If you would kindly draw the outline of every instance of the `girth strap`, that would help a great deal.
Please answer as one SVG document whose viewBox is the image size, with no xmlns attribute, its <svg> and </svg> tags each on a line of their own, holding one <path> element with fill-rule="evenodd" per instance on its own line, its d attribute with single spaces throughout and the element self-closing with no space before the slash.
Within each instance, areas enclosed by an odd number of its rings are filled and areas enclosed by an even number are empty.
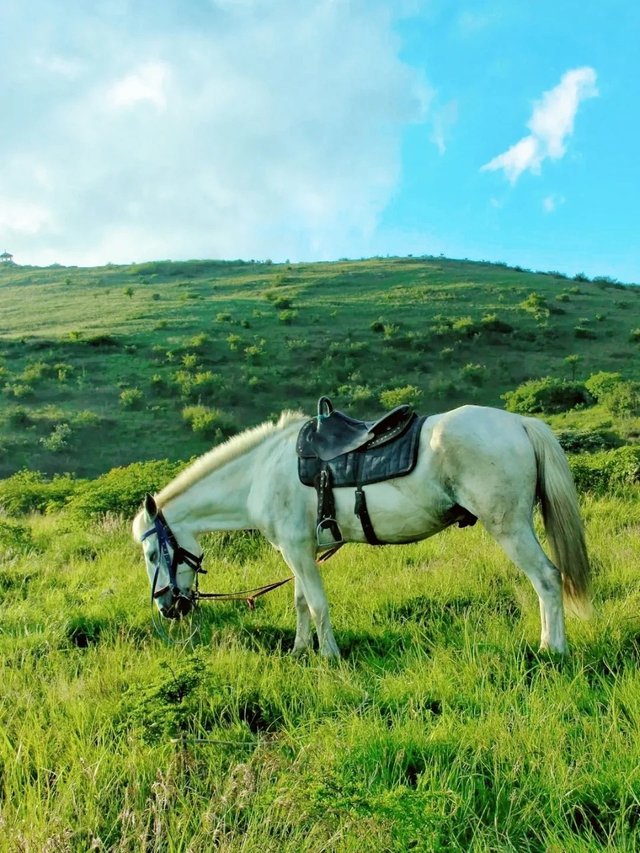
<svg viewBox="0 0 640 853">
<path fill-rule="evenodd" d="M 368 511 L 366 500 L 366 496 L 361 486 L 358 486 L 355 495 L 355 504 L 354 513 L 359 519 L 368 543 L 372 545 L 383 545 L 385 543 L 377 537 Z"/>
</svg>

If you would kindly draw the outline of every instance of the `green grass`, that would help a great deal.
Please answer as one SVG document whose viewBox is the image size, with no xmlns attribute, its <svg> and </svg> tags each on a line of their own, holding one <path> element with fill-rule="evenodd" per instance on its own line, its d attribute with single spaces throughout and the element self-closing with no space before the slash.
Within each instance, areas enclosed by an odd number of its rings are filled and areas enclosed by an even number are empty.
<svg viewBox="0 0 640 853">
<path fill-rule="evenodd" d="M 502 406 L 501 395 L 527 379 L 543 376 L 584 379 L 598 370 L 621 371 L 627 379 L 640 379 L 639 345 L 633 334 L 640 308 L 640 288 L 603 281 L 572 281 L 554 274 L 535 274 L 502 265 L 432 258 L 393 258 L 283 266 L 261 263 L 198 261 L 84 269 L 9 267 L 0 268 L 0 477 L 25 467 L 52 473 L 71 471 L 89 477 L 138 459 L 184 459 L 207 450 L 216 430 L 196 429 L 181 414 L 189 406 L 203 406 L 239 428 L 256 424 L 288 407 L 312 412 L 320 394 L 334 396 L 338 405 L 362 416 L 373 416 L 384 408 L 383 394 L 409 385 L 421 392 L 420 409 L 428 414 L 468 402 Z"/>
<path fill-rule="evenodd" d="M 130 539 L 129 523 L 112 512 L 137 504 L 140 492 L 230 432 L 295 406 L 312 413 L 318 395 L 330 393 L 338 405 L 364 417 L 409 393 L 423 412 L 440 411 L 467 401 L 502 406 L 501 394 L 542 375 L 580 380 L 602 370 L 640 381 L 637 335 L 640 289 L 605 281 L 574 281 L 499 265 L 430 258 L 394 258 L 321 264 L 286 265 L 201 261 L 84 269 L 0 268 L 0 478 L 22 469 L 74 475 L 51 480 L 27 473 L 2 484 L 5 506 L 0 516 L 0 851 L 347 851 L 634 851 L 640 847 L 640 536 L 634 448 L 573 457 L 579 483 L 599 493 L 581 496 L 593 566 L 596 615 L 587 623 L 568 620 L 571 655 L 563 661 L 536 652 L 540 631 L 537 599 L 530 585 L 479 527 L 448 531 L 417 545 L 393 548 L 345 547 L 322 569 L 342 660 L 332 666 L 314 654 L 292 660 L 295 618 L 291 591 L 285 587 L 260 600 L 255 612 L 231 603 L 203 605 L 193 623 L 171 627 L 171 643 L 155 634 L 140 549 Z M 288 574 L 280 558 L 256 535 L 207 536 L 205 589 L 223 591 L 257 586 Z M 638 443 L 640 421 L 597 405 L 550 416 L 553 428 L 578 445 L 587 438 L 601 447 Z M 126 463 L 166 458 L 173 461 L 131 467 L 85 482 Z M 27 506 L 41 508 L 44 514 L 18 515 Z"/>
<path fill-rule="evenodd" d="M 21 517 L 5 535 L 2 574 L 0 776 L 1 850 L 237 851 L 524 850 L 636 850 L 640 841 L 640 629 L 638 581 L 640 510 L 630 494 L 582 500 L 595 573 L 596 616 L 589 622 L 568 621 L 571 656 L 562 662 L 536 652 L 539 630 L 537 600 L 529 584 L 481 529 L 451 530 L 417 545 L 382 549 L 348 545 L 322 569 L 343 659 L 333 666 L 312 653 L 302 660 L 291 659 L 295 616 L 288 587 L 260 601 L 255 612 L 230 603 L 202 606 L 194 639 L 177 629 L 175 646 L 162 641 L 152 630 L 145 569 L 125 523 L 111 517 L 84 528 L 63 515 Z M 281 559 L 257 537 L 246 534 L 206 538 L 207 589 L 224 590 L 252 586 L 286 575 Z"/>
</svg>

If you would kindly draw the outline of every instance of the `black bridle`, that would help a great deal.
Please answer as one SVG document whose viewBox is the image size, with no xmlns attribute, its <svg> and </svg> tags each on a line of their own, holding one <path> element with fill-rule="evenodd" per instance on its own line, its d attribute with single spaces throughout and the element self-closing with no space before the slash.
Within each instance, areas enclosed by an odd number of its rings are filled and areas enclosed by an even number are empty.
<svg viewBox="0 0 640 853">
<path fill-rule="evenodd" d="M 152 602 L 168 592 L 172 593 L 172 607 L 181 600 L 189 603 L 189 610 L 198 597 L 197 584 L 198 574 L 207 574 L 202 567 L 203 555 L 197 555 L 181 547 L 162 512 L 158 511 L 153 523 L 153 527 L 146 531 L 141 537 L 141 542 L 145 541 L 148 537 L 155 534 L 158 540 L 159 552 L 152 584 L 151 598 Z M 177 570 L 180 563 L 184 563 L 195 571 L 196 579 L 196 590 L 186 593 L 179 588 L 177 581 Z M 156 590 L 158 576 L 163 559 L 169 575 L 169 584 Z M 173 550 L 170 557 L 169 546 Z"/>
</svg>

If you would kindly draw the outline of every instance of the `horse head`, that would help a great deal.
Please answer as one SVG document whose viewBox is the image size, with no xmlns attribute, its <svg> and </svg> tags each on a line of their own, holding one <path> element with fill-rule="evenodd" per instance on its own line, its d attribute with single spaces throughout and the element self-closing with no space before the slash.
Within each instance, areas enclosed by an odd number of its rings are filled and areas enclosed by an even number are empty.
<svg viewBox="0 0 640 853">
<path fill-rule="evenodd" d="M 193 589 L 198 573 L 202 572 L 202 551 L 193 535 L 184 530 L 177 524 L 170 525 L 153 497 L 147 494 L 142 509 L 135 519 L 133 525 L 134 536 L 142 545 L 148 575 L 151 586 L 151 599 L 163 616 L 172 619 L 182 618 L 192 611 L 196 602 L 196 594 Z"/>
</svg>

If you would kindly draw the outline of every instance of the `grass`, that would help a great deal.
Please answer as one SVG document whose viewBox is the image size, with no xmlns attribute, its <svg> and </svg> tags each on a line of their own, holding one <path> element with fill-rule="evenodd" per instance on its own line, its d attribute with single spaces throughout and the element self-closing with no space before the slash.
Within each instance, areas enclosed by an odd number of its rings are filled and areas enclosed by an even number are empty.
<svg viewBox="0 0 640 853">
<path fill-rule="evenodd" d="M 11 522 L 23 530 L 6 553 L 2 576 L 0 776 L 1 850 L 235 851 L 524 850 L 636 850 L 640 839 L 640 628 L 637 568 L 640 557 L 640 510 L 629 494 L 582 499 L 594 565 L 596 617 L 587 624 L 569 620 L 570 657 L 562 662 L 538 653 L 538 605 L 530 585 L 481 529 L 451 530 L 417 545 L 402 547 L 347 546 L 322 569 L 343 659 L 333 666 L 313 654 L 296 661 L 287 654 L 293 643 L 295 611 L 288 588 L 261 600 L 255 613 L 232 603 L 202 606 L 195 638 L 177 630 L 174 645 L 162 642 L 151 626 L 147 583 L 138 547 L 129 540 L 128 524 L 110 517 L 87 528 L 62 515 L 24 517 Z M 206 538 L 207 587 L 222 590 L 256 585 L 286 574 L 282 561 L 258 537 L 246 534 Z"/>
<path fill-rule="evenodd" d="M 260 600 L 254 612 L 232 603 L 204 604 L 193 623 L 172 626 L 168 642 L 153 630 L 147 578 L 127 520 L 114 515 L 148 478 L 169 476 L 172 464 L 160 463 L 117 471 L 89 483 L 64 476 L 47 482 L 21 475 L 7 492 L 16 508 L 31 490 L 66 511 L 0 517 L 0 852 L 63 851 L 354 851 L 634 851 L 640 847 L 640 594 L 640 507 L 636 487 L 604 492 L 622 479 L 583 476 L 603 494 L 581 497 L 594 570 L 595 618 L 567 623 L 571 655 L 562 661 L 536 651 L 540 631 L 537 600 L 530 585 L 478 525 L 406 547 L 345 546 L 322 570 L 342 659 L 332 666 L 314 654 L 292 659 L 295 615 L 288 587 Z M 500 406 L 502 393 L 541 375 L 581 380 L 601 370 L 640 380 L 636 323 L 640 289 L 604 280 L 589 282 L 488 264 L 425 257 L 292 265 L 201 261 L 87 268 L 0 268 L 0 478 L 22 469 L 87 478 L 142 459 L 185 460 L 231 432 L 294 406 L 312 412 L 319 394 L 332 394 L 340 407 L 368 416 L 409 394 L 429 413 L 471 401 Z M 258 586 L 288 574 L 279 556 L 252 533 L 205 537 L 206 589 L 220 591 Z M 611 434 L 613 444 L 638 442 L 638 417 L 615 417 L 600 405 L 549 417 L 556 431 Z"/>
<path fill-rule="evenodd" d="M 572 281 L 555 274 L 531 273 L 502 265 L 424 257 L 286 265 L 260 263 L 200 261 L 91 268 L 0 268 L 0 312 L 4 321 L 0 341 L 0 478 L 22 468 L 91 476 L 139 459 L 184 459 L 207 450 L 211 437 L 180 417 L 185 406 L 207 406 L 241 428 L 254 425 L 290 406 L 312 413 L 319 395 L 328 394 L 359 416 L 372 417 L 384 408 L 384 396 L 408 385 L 421 393 L 420 408 L 428 414 L 468 402 L 502 406 L 501 394 L 531 377 L 585 378 L 595 371 L 622 371 L 627 379 L 640 379 L 638 342 L 633 335 L 640 306 L 640 288 L 603 281 Z M 577 337 L 576 327 L 596 336 Z"/>
</svg>

